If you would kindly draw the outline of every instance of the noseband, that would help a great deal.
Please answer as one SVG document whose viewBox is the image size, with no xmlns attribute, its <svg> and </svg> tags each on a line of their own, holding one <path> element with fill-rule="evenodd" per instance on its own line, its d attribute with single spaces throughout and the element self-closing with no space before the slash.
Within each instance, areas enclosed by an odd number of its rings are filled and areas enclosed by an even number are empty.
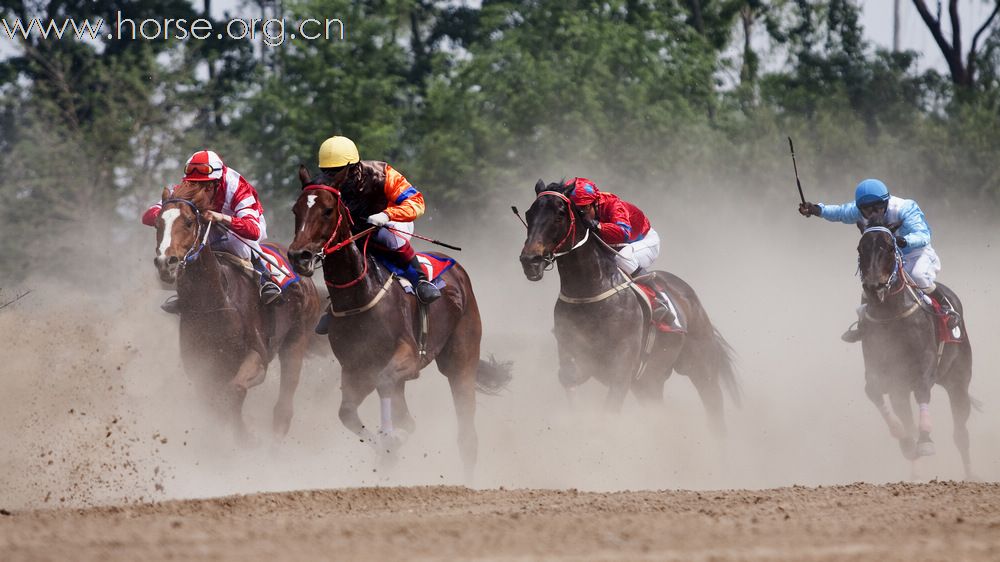
<svg viewBox="0 0 1000 562">
<path fill-rule="evenodd" d="M 576 228 L 576 214 L 571 200 L 563 194 L 555 191 L 543 191 L 536 196 L 536 200 L 544 196 L 555 196 L 565 202 L 570 220 L 570 225 L 564 237 L 552 249 L 549 256 L 544 258 L 549 269 L 554 262 L 558 258 L 568 254 L 585 244 L 589 238 L 590 230 L 586 228 L 585 235 L 582 239 L 567 250 L 560 252 L 557 250 L 561 247 L 568 241 L 572 240 L 575 236 Z"/>
</svg>

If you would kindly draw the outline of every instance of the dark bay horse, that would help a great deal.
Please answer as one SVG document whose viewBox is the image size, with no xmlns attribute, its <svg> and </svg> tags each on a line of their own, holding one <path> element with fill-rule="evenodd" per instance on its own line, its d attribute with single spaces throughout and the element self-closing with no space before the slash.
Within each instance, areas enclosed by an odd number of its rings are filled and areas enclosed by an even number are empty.
<svg viewBox="0 0 1000 562">
<path fill-rule="evenodd" d="M 352 239 L 352 218 L 332 179 L 322 174 L 313 180 L 304 166 L 299 171 L 303 189 L 293 208 L 296 235 L 288 251 L 296 272 L 309 277 L 320 262 L 329 293 L 332 318 L 328 334 L 330 345 L 342 368 L 342 400 L 338 415 L 345 426 L 377 449 L 384 460 L 390 460 L 404 439 L 398 429 L 410 434 L 416 426 L 407 405 L 403 387 L 433 360 L 449 382 L 458 420 L 458 443 L 467 478 L 471 478 L 478 452 L 478 440 L 474 420 L 477 390 L 495 394 L 511 380 L 508 366 L 480 360 L 481 318 L 469 276 L 461 265 L 455 264 L 442 275 L 446 282 L 440 298 L 428 305 L 425 354 L 420 354 L 418 336 L 420 332 L 417 298 L 407 294 L 391 274 L 368 253 L 368 236 L 356 244 Z M 377 435 L 368 430 L 358 415 L 358 407 L 374 390 L 379 394 L 382 426 Z"/>
<path fill-rule="evenodd" d="M 541 180 L 535 185 L 536 198 L 527 212 L 527 238 L 519 258 L 526 276 L 531 281 L 538 281 L 554 261 L 559 271 L 561 295 L 555 306 L 555 332 L 559 362 L 559 380 L 568 391 L 594 377 L 609 387 L 605 408 L 618 412 L 629 390 L 643 403 L 662 403 L 664 383 L 674 371 L 689 376 L 706 408 L 711 428 L 719 436 L 725 433 L 723 385 L 735 402 L 739 402 L 740 392 L 731 361 L 731 349 L 713 325 L 695 292 L 688 284 L 673 274 L 657 271 L 654 276 L 658 287 L 667 291 L 687 324 L 687 333 L 657 333 L 647 360 L 648 367 L 638 376 L 646 319 L 630 281 L 619 269 L 611 250 L 603 246 L 585 226 L 579 211 L 566 195 L 567 187 L 560 183 L 544 184 Z"/>
<path fill-rule="evenodd" d="M 319 315 L 320 302 L 315 286 L 307 281 L 289 285 L 281 298 L 269 305 L 260 304 L 258 283 L 232 255 L 213 252 L 206 244 L 210 229 L 220 228 L 202 219 L 202 213 L 210 207 L 215 194 L 197 184 L 181 184 L 173 195 L 164 189 L 161 211 L 156 223 L 157 254 L 154 261 L 162 281 L 177 284 L 180 309 L 180 349 L 185 369 L 228 417 L 241 441 L 245 442 L 250 438 L 242 416 L 242 406 L 248 389 L 263 382 L 268 365 L 276 355 L 280 358 L 281 370 L 280 392 L 273 414 L 273 431 L 280 437 L 288 433 L 293 413 L 293 396 L 298 384 L 304 355 L 313 336 L 312 328 Z"/>
<path fill-rule="evenodd" d="M 896 244 L 895 232 L 901 224 L 872 220 L 866 228 L 859 224 L 862 234 L 858 246 L 860 275 L 867 304 L 863 310 L 862 348 L 865 366 L 866 394 L 879 410 L 905 457 L 911 460 L 934 454 L 934 445 L 930 437 L 932 427 L 929 404 L 934 383 L 944 387 L 949 395 L 954 423 L 954 440 L 962 457 L 966 478 L 974 479 L 971 466 L 967 422 L 973 402 L 969 392 L 972 369 L 972 352 L 965 324 L 962 303 L 951 289 L 937 283 L 961 317 L 959 325 L 961 340 L 956 343 L 939 343 L 936 326 L 939 321 L 936 313 L 917 291 L 903 268 L 902 254 Z M 915 424 L 910 400 L 911 392 L 919 407 L 919 423 Z"/>
</svg>

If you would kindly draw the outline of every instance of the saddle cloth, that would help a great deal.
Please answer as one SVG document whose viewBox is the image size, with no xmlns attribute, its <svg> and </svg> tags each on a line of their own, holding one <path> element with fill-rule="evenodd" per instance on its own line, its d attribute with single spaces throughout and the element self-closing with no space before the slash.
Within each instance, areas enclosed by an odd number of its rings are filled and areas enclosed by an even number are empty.
<svg viewBox="0 0 1000 562">
<path fill-rule="evenodd" d="M 299 281 L 300 277 L 295 272 L 287 258 L 277 245 L 269 243 L 260 244 L 262 251 L 275 260 L 289 275 L 287 275 L 278 268 L 264 260 L 261 260 L 271 275 L 273 281 L 283 289 L 290 285 Z"/>
<path fill-rule="evenodd" d="M 931 307 L 933 308 L 935 317 L 935 329 L 938 343 L 959 343 L 963 341 L 963 335 L 960 326 L 953 329 L 949 329 L 948 324 L 948 316 L 942 313 L 942 308 L 940 303 L 936 299 L 925 294 L 925 298 L 930 301 Z"/>
<path fill-rule="evenodd" d="M 417 253 L 417 258 L 429 280 L 439 289 L 443 288 L 446 284 L 442 275 L 457 263 L 454 258 L 446 258 L 424 253 Z M 412 288 L 419 280 L 418 272 L 411 267 L 402 268 L 378 256 L 376 257 L 382 265 L 399 277 L 401 284 L 408 293 L 412 293 Z M 404 279 L 409 283 L 403 283 Z"/>
</svg>

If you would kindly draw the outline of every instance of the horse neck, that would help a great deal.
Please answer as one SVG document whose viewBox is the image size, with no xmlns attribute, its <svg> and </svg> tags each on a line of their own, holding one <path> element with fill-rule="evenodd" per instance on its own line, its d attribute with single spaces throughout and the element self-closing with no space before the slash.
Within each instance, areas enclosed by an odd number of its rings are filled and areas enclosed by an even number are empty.
<svg viewBox="0 0 1000 562">
<path fill-rule="evenodd" d="M 366 256 L 356 243 L 352 243 L 326 256 L 323 261 L 324 278 L 327 285 L 331 300 L 337 302 L 339 307 L 362 306 L 372 299 L 381 288 L 377 267 L 370 263 L 366 273 L 365 268 Z M 355 284 L 349 287 L 339 288 L 332 287 L 331 284 L 343 285 L 361 277 L 364 272 L 364 277 Z"/>
<path fill-rule="evenodd" d="M 590 239 L 581 246 L 558 258 L 556 263 L 558 268 L 562 294 L 571 297 L 589 297 L 611 288 L 623 280 L 622 276 L 615 261 L 608 251 L 596 240 Z M 591 232 L 590 237 L 597 236 Z"/>
<path fill-rule="evenodd" d="M 222 267 L 213 251 L 205 246 L 196 259 L 184 266 L 184 270 L 177 284 L 179 297 L 192 308 L 216 308 L 222 306 L 228 297 L 223 289 L 222 278 Z"/>
</svg>

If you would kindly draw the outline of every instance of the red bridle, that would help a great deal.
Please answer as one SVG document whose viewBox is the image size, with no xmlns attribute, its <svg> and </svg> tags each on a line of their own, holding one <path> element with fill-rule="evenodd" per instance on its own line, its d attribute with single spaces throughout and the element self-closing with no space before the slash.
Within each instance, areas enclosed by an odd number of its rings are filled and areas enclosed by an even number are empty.
<svg viewBox="0 0 1000 562">
<path fill-rule="evenodd" d="M 338 243 L 331 246 L 339 230 L 343 218 L 346 214 L 349 224 L 353 227 L 353 221 L 348 210 L 342 200 L 340 191 L 333 187 L 320 184 L 313 184 L 304 187 L 303 192 L 314 190 L 321 190 L 329 192 L 333 194 L 337 203 L 338 209 L 338 218 L 330 236 L 323 246 L 322 252 L 324 256 L 332 254 L 346 246 L 354 242 L 354 237 L 350 237 Z M 362 251 L 362 257 L 364 264 L 363 270 L 359 277 L 345 284 L 336 284 L 329 281 L 325 280 L 327 286 L 339 289 L 347 288 L 357 284 L 366 276 L 368 267 L 367 251 L 368 243 L 372 236 L 366 236 Z"/>
<path fill-rule="evenodd" d="M 566 234 L 559 243 L 554 246 L 552 250 L 553 254 L 557 253 L 560 247 L 568 241 L 572 242 L 575 237 L 576 222 L 572 201 L 564 194 L 554 191 L 542 191 L 536 196 L 536 200 L 546 195 L 555 196 L 563 200 L 567 206 L 567 211 L 570 218 L 570 226 L 568 229 Z"/>
</svg>

